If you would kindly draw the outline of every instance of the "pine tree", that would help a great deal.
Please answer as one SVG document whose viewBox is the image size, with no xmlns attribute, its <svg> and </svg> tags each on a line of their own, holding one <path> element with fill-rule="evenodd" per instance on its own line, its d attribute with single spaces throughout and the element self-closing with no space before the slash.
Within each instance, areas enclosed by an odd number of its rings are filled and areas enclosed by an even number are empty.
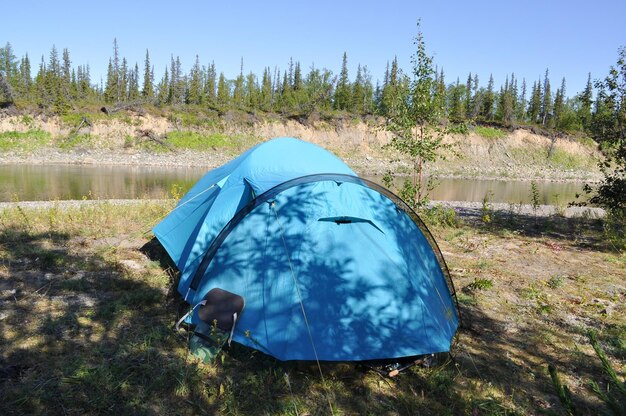
<svg viewBox="0 0 626 416">
<path fill-rule="evenodd" d="M 139 79 L 138 81 L 139 73 L 139 68 L 136 62 L 133 70 L 129 74 L 129 78 L 128 97 L 130 101 L 134 101 L 138 99 L 140 94 L 139 91 Z"/>
<path fill-rule="evenodd" d="M 295 66 L 293 80 L 293 89 L 294 91 L 298 91 L 302 89 L 303 87 L 303 80 L 301 71 L 300 62 L 299 61 L 295 63 Z"/>
<path fill-rule="evenodd" d="M 157 87 L 156 97 L 157 99 L 157 104 L 162 105 L 167 104 L 170 96 L 170 80 L 168 71 L 168 67 L 166 65 L 164 75 Z"/>
<path fill-rule="evenodd" d="M 104 92 L 104 99 L 106 103 L 112 103 L 116 102 L 117 98 L 117 84 L 115 72 L 113 66 L 112 60 L 109 59 L 108 67 L 107 71 L 106 84 Z"/>
<path fill-rule="evenodd" d="M 529 121 L 534 124 L 539 122 L 539 117 L 541 110 L 541 82 L 536 80 L 533 84 L 532 92 L 530 100 L 528 107 L 528 113 Z"/>
<path fill-rule="evenodd" d="M 241 58 L 240 72 L 236 79 L 234 84 L 233 95 L 233 104 L 238 108 L 244 108 L 244 86 L 243 63 L 243 58 Z"/>
<path fill-rule="evenodd" d="M 562 127 L 561 125 L 565 108 L 565 94 L 566 82 L 564 77 L 562 80 L 561 87 L 557 90 L 554 102 L 553 111 L 553 124 L 555 128 L 559 129 Z"/>
<path fill-rule="evenodd" d="M 217 102 L 217 75 L 214 61 L 209 66 L 206 72 L 206 78 L 204 92 L 206 99 L 207 104 L 211 107 L 215 106 Z"/>
<path fill-rule="evenodd" d="M 372 83 L 371 76 L 369 73 L 367 66 L 363 66 L 362 73 L 362 77 L 364 81 L 364 93 L 363 114 L 372 114 L 374 110 L 374 88 Z"/>
<path fill-rule="evenodd" d="M 145 57 L 144 66 L 143 85 L 141 95 L 146 101 L 151 101 L 154 96 L 154 88 L 153 84 L 154 82 L 152 69 L 150 60 L 149 52 L 147 48 Z"/>
<path fill-rule="evenodd" d="M 525 79 L 522 80 L 522 85 L 520 93 L 518 97 L 516 116 L 517 120 L 521 121 L 525 120 L 527 102 L 526 101 L 527 87 Z"/>
<path fill-rule="evenodd" d="M 446 87 L 445 82 L 444 71 L 443 66 L 438 74 L 435 68 L 435 84 L 433 93 L 435 98 L 435 104 L 443 117 L 445 113 L 446 103 Z"/>
<path fill-rule="evenodd" d="M 223 109 L 230 105 L 230 89 L 227 81 L 222 71 L 219 76 L 219 79 L 217 87 L 217 105 L 222 109 Z"/>
<path fill-rule="evenodd" d="M 580 107 L 578 112 L 578 116 L 581 121 L 582 125 L 584 129 L 589 129 L 591 125 L 592 110 L 593 96 L 593 88 L 591 80 L 591 73 L 589 73 L 587 83 L 585 88 L 579 97 L 580 103 Z"/>
<path fill-rule="evenodd" d="M 541 106 L 541 111 L 540 115 L 541 119 L 541 124 L 546 128 L 550 120 L 550 112 L 552 109 L 552 98 L 549 77 L 549 72 L 546 68 L 543 85 L 543 92 Z"/>
<path fill-rule="evenodd" d="M 118 82 L 119 101 L 127 101 L 128 99 L 129 74 L 128 66 L 126 58 L 124 57 L 121 64 L 119 72 L 119 84 Z"/>
<path fill-rule="evenodd" d="M 18 92 L 20 96 L 28 100 L 30 99 L 31 88 L 32 84 L 31 73 L 31 67 L 29 58 L 27 53 L 22 59 L 20 63 L 19 70 L 20 75 L 19 79 L 19 83 Z"/>
<path fill-rule="evenodd" d="M 466 96 L 465 85 L 460 84 L 459 78 L 457 77 L 456 83 L 450 85 L 448 93 L 449 98 L 448 111 L 449 116 L 450 120 L 456 123 L 462 123 L 465 117 L 465 104 Z"/>
<path fill-rule="evenodd" d="M 469 119 L 473 122 L 479 114 L 482 107 L 482 95 L 479 89 L 479 81 L 478 74 L 475 74 L 473 79 L 472 86 L 472 94 L 471 107 Z"/>
<path fill-rule="evenodd" d="M 202 82 L 203 78 L 202 69 L 200 63 L 199 56 L 197 55 L 193 66 L 190 71 L 189 78 L 188 93 L 187 91 L 186 102 L 187 104 L 198 105 L 202 103 L 203 93 L 203 87 Z"/>
<path fill-rule="evenodd" d="M 483 97 L 482 104 L 481 112 L 480 114 L 484 121 L 491 121 L 493 118 L 493 110 L 495 98 L 494 90 L 494 83 L 493 76 L 494 75 L 490 74 L 488 85 Z"/>
<path fill-rule="evenodd" d="M 246 78 L 245 85 L 245 105 L 248 109 L 255 110 L 259 108 L 259 90 L 257 80 L 255 74 L 250 71 Z"/>
<path fill-rule="evenodd" d="M 402 74 L 398 65 L 397 57 L 394 57 L 391 68 L 386 71 L 381 97 L 381 114 L 388 117 L 393 116 L 394 104 L 397 101 L 398 97 L 401 93 L 401 82 Z"/>
<path fill-rule="evenodd" d="M 261 110 L 265 112 L 272 112 L 272 85 L 270 67 L 265 67 L 263 74 L 262 83 L 260 95 L 260 101 L 259 105 Z"/>
<path fill-rule="evenodd" d="M 470 72 L 466 81 L 465 87 L 465 91 L 464 104 L 466 113 L 465 114 L 465 118 L 467 119 L 471 119 L 472 108 L 472 76 L 471 72 Z"/>
<path fill-rule="evenodd" d="M 12 46 L 8 41 L 4 47 L 5 48 L 0 48 L 0 75 L 2 75 L 9 88 L 14 91 L 18 89 L 19 81 L 19 74 L 18 70 L 17 59 L 13 51 Z M 7 90 L 7 94 L 13 94 Z"/>
<path fill-rule="evenodd" d="M 120 71 L 119 50 L 116 38 L 114 38 L 114 53 L 112 69 L 113 73 L 111 74 L 113 75 L 112 80 L 113 84 L 111 87 L 114 94 L 114 98 L 112 102 L 119 102 L 122 97 L 122 93 L 120 90 Z M 107 79 L 108 82 L 108 76 Z"/>
<path fill-rule="evenodd" d="M 365 83 L 363 77 L 362 69 L 360 63 L 357 68 L 357 72 L 355 81 L 352 86 L 352 95 L 351 93 L 352 101 L 350 107 L 350 111 L 361 115 L 365 113 Z"/>
<path fill-rule="evenodd" d="M 347 61 L 347 54 L 344 50 L 341 71 L 337 83 L 334 100 L 334 108 L 337 110 L 348 110 L 350 106 L 351 98 L 350 83 L 348 74 Z"/>
</svg>

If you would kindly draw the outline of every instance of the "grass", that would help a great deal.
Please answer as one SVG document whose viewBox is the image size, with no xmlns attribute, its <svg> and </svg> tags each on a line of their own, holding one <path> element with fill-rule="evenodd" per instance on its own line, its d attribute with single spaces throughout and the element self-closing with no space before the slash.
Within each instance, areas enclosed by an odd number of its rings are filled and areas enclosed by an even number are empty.
<svg viewBox="0 0 626 416">
<path fill-rule="evenodd" d="M 541 219 L 537 228 L 533 219 L 519 215 L 485 224 L 478 218 L 452 222 L 438 219 L 429 224 L 445 255 L 457 289 L 473 285 L 473 290 L 457 292 L 464 324 L 453 345 L 454 363 L 440 356 L 431 366 L 415 366 L 393 379 L 382 379 L 378 374 L 348 363 L 322 365 L 326 383 L 321 382 L 316 366 L 303 363 L 280 363 L 262 354 L 235 344 L 214 363 L 202 364 L 187 352 L 185 331 L 177 334 L 171 329 L 177 317 L 186 310 L 174 288 L 175 275 L 165 262 L 155 262 L 145 255 L 151 235 L 148 230 L 174 206 L 174 199 L 164 203 L 141 201 L 128 205 L 115 205 L 105 202 L 86 203 L 76 208 L 51 207 L 46 209 L 4 208 L 0 213 L 0 414 L 264 414 L 281 415 L 330 413 L 329 400 L 335 414 L 514 415 L 561 412 L 545 363 L 556 362 L 562 382 L 571 387 L 576 407 L 586 414 L 597 413 L 603 405 L 579 379 L 602 381 L 602 369 L 584 338 L 587 328 L 599 328 L 598 339 L 620 377 L 625 373 L 626 326 L 623 287 L 626 278 L 623 255 L 613 252 L 603 239 L 601 226 L 595 220 Z M 553 221 L 550 234 L 544 234 L 542 221 Z M 555 252 L 548 243 L 556 239 L 562 248 Z M 585 278 L 576 278 L 584 267 Z"/>
<path fill-rule="evenodd" d="M 70 134 L 69 136 L 62 138 L 58 141 L 58 148 L 65 150 L 70 150 L 78 148 L 93 148 L 97 144 L 98 137 L 90 134 Z"/>
<path fill-rule="evenodd" d="M 174 131 L 167 134 L 167 142 L 171 144 L 174 148 L 201 151 L 211 151 L 217 148 L 231 150 L 238 150 L 252 143 L 254 139 L 250 137 L 241 135 L 230 135 L 219 133 L 204 134 L 191 131 Z"/>
<path fill-rule="evenodd" d="M 480 136 L 489 139 L 501 139 L 506 137 L 507 133 L 500 129 L 492 127 L 480 126 L 476 126 L 473 131 Z"/>
<path fill-rule="evenodd" d="M 577 170 L 578 169 L 590 169 L 598 162 L 588 155 L 574 154 L 558 148 L 554 148 L 550 159 L 550 163 L 557 168 Z"/>
<path fill-rule="evenodd" d="M 30 152 L 42 147 L 49 145 L 52 141 L 52 137 L 50 133 L 39 130 L 30 130 L 26 132 L 20 132 L 14 131 L 0 132 L 0 151 L 7 151 Z"/>
</svg>

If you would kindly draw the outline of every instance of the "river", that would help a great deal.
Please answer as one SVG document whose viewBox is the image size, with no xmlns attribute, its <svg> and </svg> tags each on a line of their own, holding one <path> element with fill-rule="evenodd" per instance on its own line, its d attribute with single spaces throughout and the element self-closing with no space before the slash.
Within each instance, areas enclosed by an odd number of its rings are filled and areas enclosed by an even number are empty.
<svg viewBox="0 0 626 416">
<path fill-rule="evenodd" d="M 77 165 L 0 165 L 0 202 L 17 201 L 66 200 L 87 198 L 92 199 L 166 198 L 177 186 L 183 192 L 190 188 L 207 170 L 202 168 L 181 168 Z M 480 202 L 487 196 L 490 202 L 516 203 L 532 203 L 531 183 L 527 181 L 464 179 L 441 178 L 436 180 L 436 186 L 429 194 L 430 199 L 448 201 L 467 201 Z M 537 181 L 537 190 L 540 204 L 564 205 L 575 200 L 576 194 L 581 192 L 583 184 L 579 182 L 557 182 Z M 381 184 L 381 177 L 374 176 L 366 178 Z"/>
</svg>

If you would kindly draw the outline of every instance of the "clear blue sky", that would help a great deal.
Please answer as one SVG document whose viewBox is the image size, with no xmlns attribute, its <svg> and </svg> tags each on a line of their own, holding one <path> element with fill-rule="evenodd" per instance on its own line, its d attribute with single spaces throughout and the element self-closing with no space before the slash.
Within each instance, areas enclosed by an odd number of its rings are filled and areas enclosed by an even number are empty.
<svg viewBox="0 0 626 416">
<path fill-rule="evenodd" d="M 244 72 L 252 71 L 260 76 L 265 66 L 286 68 L 291 56 L 307 72 L 312 63 L 339 73 L 343 51 L 347 52 L 351 81 L 355 76 L 357 64 L 367 65 L 374 79 L 382 80 L 387 62 L 397 56 L 402 69 L 409 72 L 417 19 L 421 18 L 426 45 L 436 64 L 444 68 L 447 83 L 454 82 L 458 76 L 464 83 L 469 72 L 478 74 L 483 87 L 492 72 L 497 86 L 503 83 L 506 75 L 514 72 L 519 79 L 526 78 L 529 86 L 549 68 L 553 87 L 559 86 L 563 76 L 567 81 L 567 95 L 571 96 L 583 89 L 589 72 L 596 78 L 604 77 L 617 58 L 617 48 L 626 44 L 626 0 L 564 1 L 537 0 L 525 1 L 395 1 L 296 1 L 159 1 L 60 1 L 5 0 L 0 7 L 0 43 L 10 42 L 18 58 L 28 53 L 32 63 L 34 76 L 42 53 L 46 59 L 53 44 L 60 50 L 68 47 L 73 65 L 90 64 L 93 83 L 104 77 L 114 38 L 118 39 L 121 56 L 125 56 L 131 65 L 137 62 L 142 73 L 145 50 L 149 49 L 158 82 L 172 54 L 179 55 L 186 73 L 198 54 L 203 65 L 215 61 L 218 71 L 233 79 L 239 72 L 240 60 L 244 58 Z"/>
</svg>

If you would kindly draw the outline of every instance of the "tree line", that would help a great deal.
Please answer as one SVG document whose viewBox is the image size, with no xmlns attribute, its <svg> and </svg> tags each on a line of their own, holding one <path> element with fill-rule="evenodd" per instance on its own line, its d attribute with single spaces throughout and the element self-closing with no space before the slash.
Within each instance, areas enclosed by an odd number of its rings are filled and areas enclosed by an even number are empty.
<svg viewBox="0 0 626 416">
<path fill-rule="evenodd" d="M 251 72 L 245 73 L 242 58 L 240 74 L 234 79 L 227 79 L 223 72 L 218 72 L 214 62 L 202 66 L 198 56 L 188 72 L 183 72 L 180 58 L 174 55 L 158 80 L 147 49 L 141 73 L 138 63 L 132 64 L 119 53 L 118 42 L 113 40 L 113 56 L 109 59 L 106 79 L 96 83 L 91 78 L 89 65 L 73 66 L 67 48 L 59 52 L 53 45 L 47 60 L 42 56 L 33 76 L 32 65 L 28 53 L 18 60 L 9 42 L 0 49 L 0 75 L 3 86 L 0 90 L 0 104 L 17 100 L 59 113 L 68 112 L 76 103 L 86 101 L 111 105 L 130 102 L 141 102 L 161 106 L 201 106 L 221 112 L 233 109 L 283 114 L 289 116 L 307 116 L 315 112 L 337 111 L 357 116 L 377 115 L 385 117 L 393 116 L 394 102 L 409 94 L 410 76 L 399 69 L 397 57 L 388 63 L 383 80 L 374 82 L 367 66 L 359 64 L 354 78 L 350 80 L 347 53 L 343 54 L 341 69 L 338 75 L 327 69 L 312 66 L 305 72 L 298 61 L 290 60 L 286 69 L 266 67 L 260 76 Z M 604 100 L 601 91 L 596 92 L 594 101 L 594 87 L 589 73 L 587 85 L 583 91 L 568 98 L 565 78 L 555 90 L 552 86 L 547 68 L 543 78 L 533 81 L 531 86 L 525 79 L 519 80 L 513 72 L 498 89 L 494 84 L 493 76 L 489 77 L 486 87 L 481 86 L 478 74 L 469 73 L 465 83 L 458 80 L 448 83 L 443 68 L 436 69 L 432 92 L 443 120 L 458 124 L 473 123 L 495 123 L 506 127 L 521 124 L 538 125 L 548 129 L 573 132 L 592 128 L 595 118 L 601 115 Z"/>
</svg>

